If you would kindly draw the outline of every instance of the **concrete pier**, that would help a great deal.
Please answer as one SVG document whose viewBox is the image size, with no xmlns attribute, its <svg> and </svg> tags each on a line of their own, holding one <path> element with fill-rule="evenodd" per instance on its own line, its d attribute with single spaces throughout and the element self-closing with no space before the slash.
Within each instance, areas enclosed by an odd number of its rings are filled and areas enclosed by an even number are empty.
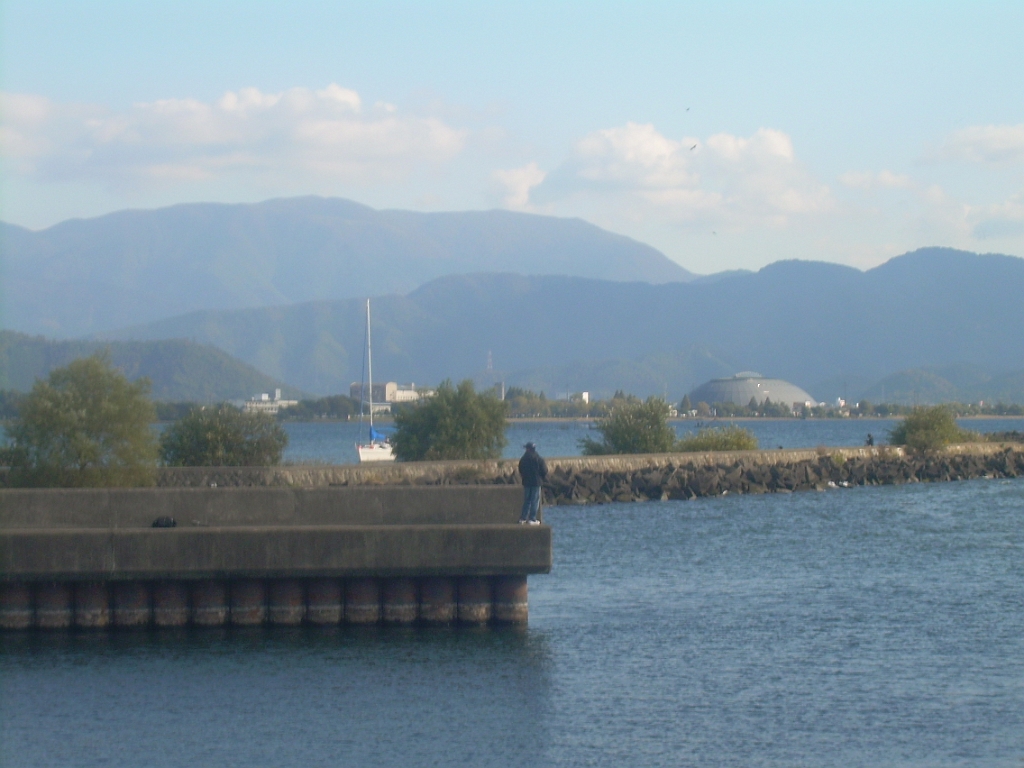
<svg viewBox="0 0 1024 768">
<path fill-rule="evenodd" d="M 90 629 L 144 627 L 376 624 L 524 622 L 527 616 L 526 575 L 551 570 L 551 529 L 547 526 L 518 526 L 521 489 L 513 486 L 450 486 L 446 487 L 323 488 L 133 489 L 0 490 L 0 629 Z M 177 526 L 154 528 L 151 524 L 157 517 L 173 517 Z"/>
<path fill-rule="evenodd" d="M 382 587 L 382 618 L 385 623 L 394 624 L 411 624 L 417 620 L 419 602 L 417 592 L 417 585 L 414 579 L 404 577 L 384 580 Z"/>
<path fill-rule="evenodd" d="M 310 580 L 307 585 L 306 619 L 312 625 L 335 625 L 342 622 L 344 610 L 344 595 L 342 582 L 338 579 L 325 578 Z"/>
<path fill-rule="evenodd" d="M 264 624 L 267 619 L 266 590 L 264 580 L 256 579 L 242 579 L 231 582 L 231 623 L 236 626 L 256 626 Z"/>
<path fill-rule="evenodd" d="M 474 577 L 461 577 L 458 582 L 458 619 L 460 623 L 471 624 L 485 624 L 491 620 L 493 613 L 493 596 L 491 580 L 486 578 Z"/>
<path fill-rule="evenodd" d="M 178 581 L 157 581 L 152 588 L 152 610 L 153 624 L 158 627 L 183 627 L 189 624 L 190 617 L 189 590 L 186 582 Z"/>
<path fill-rule="evenodd" d="M 192 583 L 191 588 L 191 616 L 193 625 L 209 627 L 223 626 L 228 622 L 229 606 L 228 583 L 224 581 L 205 579 Z"/>
<path fill-rule="evenodd" d="M 294 626 L 302 624 L 306 614 L 306 601 L 304 585 L 300 579 L 276 579 L 269 582 L 268 589 L 268 617 L 271 624 L 277 625 Z"/>
<path fill-rule="evenodd" d="M 527 578 L 523 576 L 501 576 L 494 579 L 494 619 L 500 623 L 519 624 L 524 624 L 528 622 L 528 599 Z"/>
<path fill-rule="evenodd" d="M 357 578 L 346 580 L 345 585 L 345 622 L 349 624 L 375 624 L 381 619 L 380 600 L 380 589 L 378 580 L 371 578 Z"/>
<path fill-rule="evenodd" d="M 139 627 L 148 626 L 152 619 L 150 584 L 143 582 L 113 582 L 113 609 L 112 613 L 113 625 L 120 628 Z"/>
<path fill-rule="evenodd" d="M 71 626 L 73 618 L 73 584 L 61 582 L 43 582 L 36 585 L 35 594 L 35 626 L 41 629 L 63 629 Z"/>
<path fill-rule="evenodd" d="M 97 581 L 77 582 L 74 592 L 74 619 L 76 627 L 86 629 L 101 629 L 110 626 L 110 586 L 107 582 Z"/>
<path fill-rule="evenodd" d="M 449 577 L 429 577 L 422 580 L 420 586 L 420 597 L 419 616 L 422 621 L 429 624 L 448 624 L 454 622 L 457 616 L 456 580 Z"/>
<path fill-rule="evenodd" d="M 33 603 L 31 585 L 24 583 L 16 582 L 12 583 L 0 584 L 0 630 L 5 629 L 19 630 L 32 628 L 34 618 Z"/>
</svg>

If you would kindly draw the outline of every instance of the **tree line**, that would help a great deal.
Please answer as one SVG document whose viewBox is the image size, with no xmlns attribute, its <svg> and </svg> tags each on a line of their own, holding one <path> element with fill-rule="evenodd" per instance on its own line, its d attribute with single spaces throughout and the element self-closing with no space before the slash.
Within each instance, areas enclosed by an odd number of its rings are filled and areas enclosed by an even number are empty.
<svg viewBox="0 0 1024 768">
<path fill-rule="evenodd" d="M 102 355 L 79 359 L 35 382 L 31 392 L 16 399 L 14 414 L 5 420 L 6 444 L 0 446 L 0 465 L 8 467 L 8 484 L 33 487 L 60 486 L 138 486 L 154 484 L 157 466 L 267 466 L 279 463 L 288 442 L 287 434 L 275 418 L 226 405 L 194 406 L 174 411 L 174 419 L 159 435 L 152 429 L 159 412 L 149 396 L 149 380 L 130 381 Z M 394 416 L 395 429 L 390 441 L 398 461 L 500 458 L 507 443 L 505 431 L 516 401 L 528 398 L 525 390 L 503 400 L 492 389 L 477 393 L 471 380 L 459 383 L 441 382 L 432 398 L 398 409 Z M 758 448 L 756 437 L 741 427 L 707 428 L 678 437 L 669 421 L 671 406 L 660 397 L 641 399 L 619 392 L 605 405 L 596 427 L 602 439 L 584 438 L 579 447 L 585 455 L 751 450 Z M 922 451 L 935 450 L 951 443 L 977 441 L 981 437 L 956 425 L 956 411 L 948 406 L 914 408 L 889 433 L 890 443 Z M 343 413 L 351 406 L 350 398 L 339 396 L 316 401 L 311 413 Z"/>
</svg>

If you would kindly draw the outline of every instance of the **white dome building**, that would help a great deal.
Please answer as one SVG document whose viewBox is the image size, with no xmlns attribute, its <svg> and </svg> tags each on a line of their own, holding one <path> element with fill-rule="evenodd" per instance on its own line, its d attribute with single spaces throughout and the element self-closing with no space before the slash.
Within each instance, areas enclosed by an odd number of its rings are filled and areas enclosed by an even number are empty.
<svg viewBox="0 0 1024 768">
<path fill-rule="evenodd" d="M 793 406 L 816 405 L 817 401 L 808 393 L 799 387 L 783 380 L 767 378 L 758 373 L 748 371 L 739 373 L 729 378 L 711 380 L 692 391 L 689 396 L 692 403 L 704 402 L 709 404 L 730 402 L 741 406 L 747 406 L 753 397 L 760 406 L 768 399 L 773 403 Z"/>
</svg>

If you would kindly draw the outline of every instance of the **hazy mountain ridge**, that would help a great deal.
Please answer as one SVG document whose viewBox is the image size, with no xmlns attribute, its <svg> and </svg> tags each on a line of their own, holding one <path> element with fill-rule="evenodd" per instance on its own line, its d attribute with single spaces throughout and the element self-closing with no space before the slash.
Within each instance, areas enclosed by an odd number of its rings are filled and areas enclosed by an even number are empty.
<svg viewBox="0 0 1024 768">
<path fill-rule="evenodd" d="M 107 351 L 113 364 L 133 380 L 145 376 L 152 381 L 152 397 L 157 400 L 176 401 L 214 402 L 233 399 L 246 399 L 258 393 L 272 393 L 276 387 L 283 387 L 285 396 L 302 396 L 301 391 L 280 382 L 233 358 L 220 349 L 186 340 L 134 341 L 55 341 L 8 331 L 0 331 L 0 388 L 28 392 L 37 378 L 45 378 L 52 369 L 63 366 L 75 359 Z"/>
<path fill-rule="evenodd" d="M 255 204 L 184 204 L 161 209 L 122 211 L 91 219 L 69 220 L 38 232 L 7 224 L 0 225 L 0 270 L 4 275 L 2 327 L 54 336 L 76 336 L 203 310 L 227 310 L 405 292 L 444 275 L 474 272 L 577 275 L 609 280 L 686 281 L 694 276 L 652 247 L 582 221 L 497 210 L 476 212 L 426 213 L 373 209 L 344 199 L 305 197 L 271 200 Z"/>
<path fill-rule="evenodd" d="M 566 277 L 499 274 L 456 275 L 438 279 L 404 296 L 383 296 L 374 301 L 375 370 L 382 378 L 429 383 L 481 374 L 490 350 L 495 366 L 509 384 L 524 383 L 556 393 L 568 388 L 606 394 L 622 385 L 596 374 L 616 369 L 609 360 L 634 365 L 650 357 L 679 355 L 698 346 L 716 364 L 652 367 L 645 393 L 680 397 L 710 371 L 753 369 L 806 387 L 828 379 L 856 378 L 874 382 L 897 371 L 965 363 L 1000 372 L 1024 368 L 1024 301 L 1024 259 L 932 248 L 911 252 L 866 272 L 829 263 L 787 261 L 711 283 L 654 285 Z M 364 313 L 363 303 L 355 299 L 230 312 L 199 312 L 112 333 L 116 338 L 194 338 L 226 350 L 272 376 L 315 393 L 344 392 L 351 381 L 360 379 Z"/>
</svg>

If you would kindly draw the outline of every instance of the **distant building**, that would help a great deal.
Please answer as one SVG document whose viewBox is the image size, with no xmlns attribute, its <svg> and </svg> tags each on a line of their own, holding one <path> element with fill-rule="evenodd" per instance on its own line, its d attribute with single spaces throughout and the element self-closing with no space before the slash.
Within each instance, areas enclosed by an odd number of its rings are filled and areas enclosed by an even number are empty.
<svg viewBox="0 0 1024 768">
<path fill-rule="evenodd" d="M 395 382 L 375 383 L 372 388 L 372 400 L 374 404 L 374 412 L 390 410 L 390 404 L 416 402 L 422 398 L 431 396 L 434 391 L 426 389 L 416 389 L 415 384 L 401 385 Z M 370 397 L 364 397 L 364 385 L 354 381 L 350 386 L 350 398 L 368 403 Z M 369 390 L 365 394 L 370 395 Z"/>
<path fill-rule="evenodd" d="M 711 380 L 692 391 L 688 396 L 693 404 L 703 402 L 710 405 L 727 402 L 746 407 L 753 398 L 760 406 L 768 399 L 773 403 L 786 405 L 795 410 L 805 406 L 810 407 L 818 404 L 811 395 L 799 387 L 783 380 L 766 378 L 755 372 L 741 372 L 729 378 Z"/>
<path fill-rule="evenodd" d="M 258 412 L 276 415 L 280 409 L 297 406 L 299 401 L 282 399 L 282 389 L 276 389 L 273 399 L 266 393 L 255 396 L 249 400 L 242 403 L 242 409 L 247 412 Z"/>
</svg>

